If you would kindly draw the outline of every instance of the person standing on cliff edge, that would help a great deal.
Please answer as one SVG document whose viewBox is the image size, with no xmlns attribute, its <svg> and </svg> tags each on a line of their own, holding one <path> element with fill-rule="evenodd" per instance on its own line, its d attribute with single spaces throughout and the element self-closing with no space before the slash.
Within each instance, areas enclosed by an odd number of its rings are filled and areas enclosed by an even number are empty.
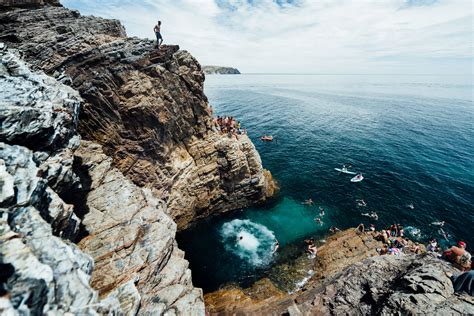
<svg viewBox="0 0 474 316">
<path fill-rule="evenodd" d="M 157 40 L 157 47 L 159 50 L 161 43 L 162 45 L 163 39 L 161 35 L 161 21 L 157 21 L 159 22 L 154 26 L 154 30 Z"/>
</svg>

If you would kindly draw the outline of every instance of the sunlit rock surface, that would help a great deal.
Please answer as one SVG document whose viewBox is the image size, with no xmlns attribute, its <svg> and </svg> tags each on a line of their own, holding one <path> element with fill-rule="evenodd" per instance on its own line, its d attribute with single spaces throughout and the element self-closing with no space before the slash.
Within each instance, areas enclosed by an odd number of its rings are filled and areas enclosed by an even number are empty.
<svg viewBox="0 0 474 316">
<path fill-rule="evenodd" d="M 0 39 L 21 50 L 26 60 L 37 67 L 69 84 L 78 91 L 84 100 L 79 123 L 79 132 L 83 138 L 102 144 L 105 153 L 111 157 L 115 166 L 137 185 L 150 188 L 155 194 L 166 201 L 169 207 L 169 212 L 178 225 L 178 229 L 186 228 L 191 222 L 204 217 L 229 211 L 263 201 L 273 194 L 275 186 L 269 172 L 264 172 L 259 155 L 247 136 L 229 137 L 220 134 L 214 126 L 210 107 L 203 92 L 204 76 L 200 65 L 187 51 L 180 51 L 178 46 L 164 46 L 158 51 L 152 41 L 126 37 L 124 29 L 118 21 L 80 16 L 78 12 L 59 7 L 45 7 L 35 10 L 12 9 L 0 14 Z"/>
</svg>

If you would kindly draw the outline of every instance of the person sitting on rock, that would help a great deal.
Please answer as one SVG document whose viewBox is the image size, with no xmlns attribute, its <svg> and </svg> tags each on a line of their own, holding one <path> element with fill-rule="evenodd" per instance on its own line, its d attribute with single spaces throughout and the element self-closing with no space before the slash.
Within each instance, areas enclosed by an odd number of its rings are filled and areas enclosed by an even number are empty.
<svg viewBox="0 0 474 316">
<path fill-rule="evenodd" d="M 427 247 L 427 251 L 432 252 L 438 252 L 439 250 L 438 242 L 437 242 L 436 238 L 432 238 L 430 242 Z"/>
<path fill-rule="evenodd" d="M 416 242 L 415 245 L 413 245 L 410 249 L 410 251 L 416 254 L 417 254 L 421 253 L 421 249 L 418 242 Z"/>
<path fill-rule="evenodd" d="M 314 243 L 314 240 L 315 239 L 311 238 L 304 241 L 306 243 L 307 247 L 307 252 L 311 254 L 312 255 L 316 255 L 317 252 L 317 248 Z"/>
<path fill-rule="evenodd" d="M 390 234 L 392 237 L 396 237 L 398 234 L 398 229 L 396 224 L 392 224 L 394 225 L 391 225 L 390 230 Z"/>
<path fill-rule="evenodd" d="M 365 231 L 365 227 L 364 224 L 360 223 L 362 224 L 360 224 L 357 226 L 357 230 L 359 233 L 363 233 Z"/>
<path fill-rule="evenodd" d="M 443 255 L 447 260 L 460 266 L 463 271 L 468 270 L 470 269 L 471 265 L 471 255 L 470 253 L 466 251 L 466 243 L 462 241 L 459 241 L 457 245 L 458 246 L 453 246 L 449 249 L 444 252 Z"/>
<path fill-rule="evenodd" d="M 450 277 L 451 281 L 452 281 L 454 290 L 456 293 L 460 293 L 465 292 L 470 295 L 474 297 L 474 270 L 470 270 L 472 271 L 465 272 L 459 275 L 459 274 L 452 275 L 447 273 L 447 276 Z"/>
<path fill-rule="evenodd" d="M 157 47 L 159 50 L 161 43 L 162 45 L 163 39 L 161 33 L 161 21 L 157 21 L 159 22 L 155 25 L 154 30 L 157 40 Z"/>
</svg>

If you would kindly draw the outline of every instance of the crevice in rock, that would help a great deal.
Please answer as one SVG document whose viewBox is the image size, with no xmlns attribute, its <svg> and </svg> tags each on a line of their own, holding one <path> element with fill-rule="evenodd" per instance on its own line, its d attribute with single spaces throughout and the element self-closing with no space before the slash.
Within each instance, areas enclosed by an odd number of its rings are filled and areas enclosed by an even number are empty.
<svg viewBox="0 0 474 316">
<path fill-rule="evenodd" d="M 13 275 L 15 270 L 13 266 L 11 264 L 7 263 L 0 263 L 0 298 L 8 293 L 8 289 L 6 287 L 7 280 Z M 0 255 L 0 261 L 2 261 L 2 257 Z"/>
<path fill-rule="evenodd" d="M 91 186 L 92 180 L 89 173 L 88 167 L 84 165 L 80 157 L 74 156 L 73 166 L 73 170 L 80 180 L 81 185 L 79 189 L 71 190 L 63 194 L 62 199 L 67 203 L 74 205 L 74 212 L 78 218 L 82 221 L 87 213 L 89 213 L 89 207 L 87 204 L 87 196 L 90 190 Z M 79 231 L 77 236 L 75 242 L 79 242 L 80 240 L 89 235 L 89 233 L 82 222 L 79 227 Z"/>
</svg>

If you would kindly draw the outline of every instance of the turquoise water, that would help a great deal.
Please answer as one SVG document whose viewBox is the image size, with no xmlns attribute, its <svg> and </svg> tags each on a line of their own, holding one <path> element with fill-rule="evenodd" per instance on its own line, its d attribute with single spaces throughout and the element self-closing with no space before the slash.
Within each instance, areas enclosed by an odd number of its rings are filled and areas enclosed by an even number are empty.
<svg viewBox="0 0 474 316">
<path fill-rule="evenodd" d="M 471 232 L 474 222 L 474 115 L 472 78 L 456 76 L 290 75 L 241 75 L 237 76 L 207 76 L 205 84 L 205 91 L 217 115 L 235 116 L 246 127 L 262 158 L 264 167 L 270 170 L 281 186 L 281 192 L 275 200 L 262 207 L 245 209 L 229 216 L 206 220 L 180 235 L 178 241 L 190 263 L 195 285 L 211 291 L 228 282 L 236 282 L 244 286 L 263 276 L 270 274 L 272 266 L 295 257 L 303 247 L 301 241 L 311 235 L 321 240 L 332 225 L 343 228 L 372 223 L 380 228 L 396 223 L 417 228 L 422 234 L 413 237 L 422 240 L 435 236 L 446 245 L 458 239 L 466 240 L 469 250 L 474 251 L 474 238 Z M 338 173 L 333 169 L 349 163 L 353 170 L 362 172 L 365 178 L 361 183 L 350 183 L 351 176 Z M 271 143 L 262 143 L 258 137 L 265 134 L 272 134 L 276 140 Z M 445 220 L 446 239 L 438 227 L 429 223 Z M 380 218 L 376 221 L 361 215 L 375 210 Z M 319 207 L 326 209 L 320 225 L 313 220 L 319 214 Z M 275 237 L 281 244 L 276 256 L 271 254 Z M 306 198 L 312 198 L 316 206 L 308 207 L 301 204 Z M 362 207 L 357 205 L 356 199 L 363 199 L 368 206 Z"/>
</svg>

